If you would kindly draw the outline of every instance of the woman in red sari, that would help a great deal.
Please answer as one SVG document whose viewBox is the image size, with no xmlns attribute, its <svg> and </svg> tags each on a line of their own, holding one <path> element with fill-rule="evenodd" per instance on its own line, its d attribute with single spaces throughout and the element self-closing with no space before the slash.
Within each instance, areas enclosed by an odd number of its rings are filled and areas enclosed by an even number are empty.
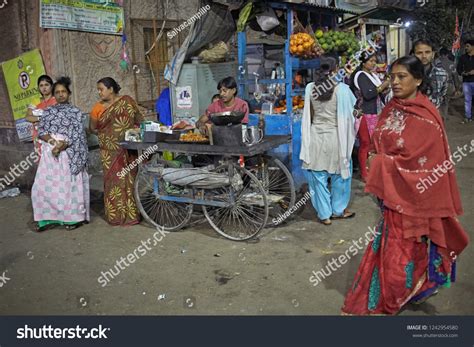
<svg viewBox="0 0 474 347">
<path fill-rule="evenodd" d="M 468 236 L 455 216 L 462 214 L 461 202 L 443 122 L 436 108 L 422 92 L 424 88 L 424 72 L 422 63 L 415 57 L 403 57 L 393 63 L 391 71 L 391 81 L 394 97 L 383 110 L 373 135 L 373 152 L 369 157 L 369 174 L 365 191 L 375 194 L 381 203 L 382 215 L 375 238 L 369 243 L 353 283 L 346 296 L 342 314 L 366 315 L 373 314 L 396 314 L 409 302 L 418 303 L 437 293 L 439 287 L 449 287 L 455 280 L 456 258 L 468 244 Z M 429 187 L 424 181 L 436 174 L 437 180 Z"/>
<path fill-rule="evenodd" d="M 91 120 L 91 130 L 97 133 L 99 141 L 100 151 L 104 174 L 104 194 L 105 214 L 107 222 L 112 225 L 131 225 L 139 223 L 140 217 L 133 193 L 136 174 L 136 169 L 121 171 L 137 159 L 126 150 L 120 147 L 119 142 L 124 141 L 126 131 L 138 126 L 143 120 L 143 116 L 140 112 L 135 101 L 129 96 L 119 96 L 120 86 L 109 76 L 98 81 L 97 86 L 100 98 L 104 108 L 96 118 Z"/>
</svg>

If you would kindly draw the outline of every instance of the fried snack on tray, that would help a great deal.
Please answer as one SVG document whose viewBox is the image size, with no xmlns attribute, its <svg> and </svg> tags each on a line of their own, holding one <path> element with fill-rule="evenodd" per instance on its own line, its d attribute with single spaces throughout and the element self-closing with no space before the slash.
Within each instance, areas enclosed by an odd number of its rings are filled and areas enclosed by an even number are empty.
<svg viewBox="0 0 474 347">
<path fill-rule="evenodd" d="M 209 141 L 208 138 L 199 133 L 189 132 L 185 134 L 182 134 L 180 137 L 180 141 L 187 142 L 205 142 Z"/>
</svg>

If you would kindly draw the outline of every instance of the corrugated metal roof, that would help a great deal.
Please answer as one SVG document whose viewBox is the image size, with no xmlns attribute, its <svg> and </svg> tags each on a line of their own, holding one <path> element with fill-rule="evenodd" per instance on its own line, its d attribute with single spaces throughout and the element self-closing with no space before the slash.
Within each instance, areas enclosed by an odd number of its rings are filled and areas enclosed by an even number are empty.
<svg viewBox="0 0 474 347">
<path fill-rule="evenodd" d="M 320 5 L 297 1 L 280 1 L 276 0 L 278 1 L 268 1 L 274 3 L 279 3 L 290 4 L 297 8 L 317 9 L 322 9 L 330 11 L 337 13 L 344 14 L 342 13 L 357 15 L 358 13 L 356 12 L 341 8 L 336 8 L 338 7 Z"/>
<path fill-rule="evenodd" d="M 354 23 L 358 21 L 358 19 L 363 18 L 379 19 L 381 20 L 394 21 L 398 18 L 404 15 L 411 11 L 399 9 L 376 8 L 360 14 L 355 17 L 348 18 L 338 25 L 343 27 Z"/>
</svg>

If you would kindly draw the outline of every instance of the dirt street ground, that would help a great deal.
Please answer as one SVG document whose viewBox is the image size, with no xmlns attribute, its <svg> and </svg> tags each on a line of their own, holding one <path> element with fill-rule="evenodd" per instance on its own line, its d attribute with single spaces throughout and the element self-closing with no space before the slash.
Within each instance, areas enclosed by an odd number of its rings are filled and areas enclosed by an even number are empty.
<svg viewBox="0 0 474 347">
<path fill-rule="evenodd" d="M 1 225 L 0 230 L 0 314 L 84 315 L 192 315 L 196 314 L 241 315 L 338 315 L 346 292 L 354 276 L 363 251 L 316 286 L 308 282 L 312 271 L 321 269 L 330 260 L 344 252 L 378 222 L 379 211 L 372 197 L 364 193 L 360 180 L 353 180 L 353 195 L 351 209 L 357 213 L 354 219 L 334 222 L 330 228 L 317 223 L 314 211 L 309 202 L 303 212 L 283 227 L 266 230 L 257 243 L 238 243 L 221 238 L 206 224 L 167 235 L 134 263 L 124 269 L 104 287 L 97 281 L 101 273 L 113 268 L 117 260 L 131 253 L 156 231 L 143 225 L 127 228 L 109 227 L 100 215 L 100 199 L 95 201 L 91 223 L 72 232 L 59 228 L 40 234 L 30 231 L 28 222 L 31 218 L 31 205 L 28 194 L 0 200 Z M 474 253 L 471 244 L 458 260 L 457 281 L 452 288 L 443 290 L 428 302 L 417 307 L 408 307 L 401 315 L 474 315 Z M 470 153 L 456 167 L 465 213 L 460 219 L 472 237 L 474 221 L 474 153 Z M 461 125 L 462 98 L 452 107 L 447 126 L 452 150 L 474 140 L 474 124 Z"/>
</svg>

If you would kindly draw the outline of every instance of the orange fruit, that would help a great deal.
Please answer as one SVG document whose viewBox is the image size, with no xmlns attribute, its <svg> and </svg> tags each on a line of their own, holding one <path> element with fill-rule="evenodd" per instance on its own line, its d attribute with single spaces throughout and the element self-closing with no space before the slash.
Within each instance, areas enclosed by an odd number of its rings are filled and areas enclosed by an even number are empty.
<svg viewBox="0 0 474 347">
<path fill-rule="evenodd" d="M 304 48 L 303 45 L 298 45 L 297 48 L 297 52 L 299 53 L 303 53 L 304 52 Z"/>
</svg>

